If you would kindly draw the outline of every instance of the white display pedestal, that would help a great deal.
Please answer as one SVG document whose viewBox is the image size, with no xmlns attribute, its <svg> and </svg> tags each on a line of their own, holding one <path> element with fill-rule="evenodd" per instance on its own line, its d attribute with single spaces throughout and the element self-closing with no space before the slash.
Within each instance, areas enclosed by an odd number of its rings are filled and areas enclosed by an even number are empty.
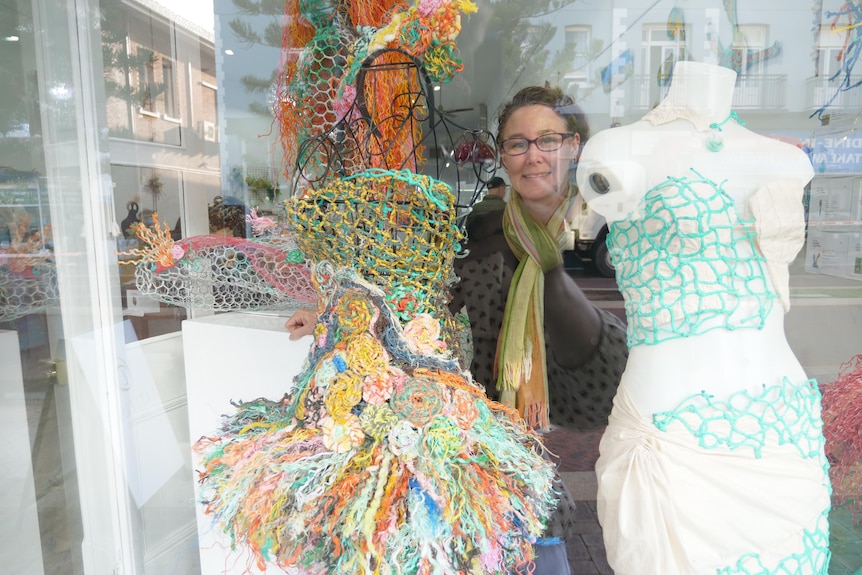
<svg viewBox="0 0 862 575">
<path fill-rule="evenodd" d="M 228 313 L 182 322 L 188 395 L 190 436 L 192 442 L 217 430 L 222 415 L 233 413 L 232 401 L 248 401 L 263 397 L 278 401 L 289 389 L 295 376 L 301 369 L 309 350 L 312 339 L 309 335 L 298 341 L 291 341 L 284 324 L 290 312 L 282 316 L 248 313 Z M 231 551 L 229 538 L 214 528 L 211 516 L 204 515 L 203 505 L 197 504 L 197 511 L 201 572 L 209 575 L 232 574 L 258 574 L 263 572 L 256 567 L 249 553 L 243 550 Z M 192 453 L 193 468 L 200 469 L 199 454 Z M 195 476 L 195 496 L 198 501 L 198 484 Z M 268 572 L 283 572 L 274 568 Z"/>
<path fill-rule="evenodd" d="M 31 458 L 31 454 L 18 335 L 15 331 L 0 330 L 0 432 L 3 438 L 3 446 L 0 450 L 0 457 L 6 469 L 0 475 L 0 510 L 7 520 L 0 522 L 0 565 L 10 573 L 24 573 L 38 575 L 44 574 L 41 542 Z"/>
</svg>

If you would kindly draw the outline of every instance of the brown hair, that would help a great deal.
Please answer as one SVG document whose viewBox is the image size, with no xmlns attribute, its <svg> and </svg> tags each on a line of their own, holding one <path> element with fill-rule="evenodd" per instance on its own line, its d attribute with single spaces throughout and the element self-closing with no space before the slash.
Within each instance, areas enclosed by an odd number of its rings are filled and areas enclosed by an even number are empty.
<svg viewBox="0 0 862 575">
<path fill-rule="evenodd" d="M 582 145 L 589 139 L 589 126 L 584 113 L 571 97 L 562 92 L 559 88 L 536 86 L 529 86 L 522 89 L 507 103 L 502 106 L 498 115 L 497 141 L 501 139 L 506 124 L 516 110 L 526 106 L 535 105 L 543 105 L 552 109 L 565 120 L 569 131 L 578 134 Z"/>
</svg>

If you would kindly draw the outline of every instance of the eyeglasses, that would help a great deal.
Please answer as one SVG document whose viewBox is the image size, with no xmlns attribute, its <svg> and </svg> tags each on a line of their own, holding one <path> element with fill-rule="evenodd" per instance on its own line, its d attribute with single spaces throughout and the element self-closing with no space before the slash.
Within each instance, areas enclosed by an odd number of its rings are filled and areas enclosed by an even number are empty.
<svg viewBox="0 0 862 575">
<path fill-rule="evenodd" d="M 535 144 L 538 150 L 546 152 L 556 151 L 560 148 L 565 140 L 574 136 L 574 133 L 545 133 L 534 139 L 529 139 L 521 137 L 516 137 L 505 139 L 500 142 L 500 146 L 503 153 L 512 156 L 522 155 L 527 152 L 531 144 Z"/>
</svg>

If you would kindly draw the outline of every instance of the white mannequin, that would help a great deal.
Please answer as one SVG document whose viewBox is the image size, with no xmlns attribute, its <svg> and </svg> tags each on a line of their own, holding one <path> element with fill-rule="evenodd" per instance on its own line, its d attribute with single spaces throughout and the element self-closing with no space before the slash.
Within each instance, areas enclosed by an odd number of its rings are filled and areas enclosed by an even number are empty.
<svg viewBox="0 0 862 575">
<path fill-rule="evenodd" d="M 604 130 L 591 138 L 582 152 L 578 172 L 578 186 L 591 207 L 607 218 L 609 222 L 638 217 L 637 207 L 648 190 L 670 178 L 697 178 L 692 170 L 721 186 L 732 197 L 741 218 L 755 218 L 750 205 L 751 198 L 763 185 L 770 184 L 772 195 L 759 198 L 768 215 L 781 223 L 781 229 L 770 253 L 781 251 L 778 257 L 769 257 L 769 270 L 773 289 L 782 295 L 781 303 L 773 306 L 763 329 L 715 329 L 693 337 L 678 337 L 653 345 L 636 345 L 631 349 L 622 383 L 642 416 L 672 409 L 687 397 L 705 391 L 721 399 L 743 389 L 755 394 L 764 387 L 780 383 L 785 376 L 798 385 L 807 378 L 786 340 L 782 319 L 788 305 L 787 266 L 801 247 L 803 227 L 801 199 L 804 187 L 813 176 L 812 164 L 800 149 L 756 134 L 729 118 L 736 74 L 729 69 L 696 62 L 677 62 L 667 98 L 645 118 L 628 126 Z M 717 136 L 723 143 L 720 152 L 709 151 L 706 141 Z M 712 123 L 720 124 L 720 131 L 709 128 Z M 767 220 L 760 211 L 759 222 Z"/>
</svg>

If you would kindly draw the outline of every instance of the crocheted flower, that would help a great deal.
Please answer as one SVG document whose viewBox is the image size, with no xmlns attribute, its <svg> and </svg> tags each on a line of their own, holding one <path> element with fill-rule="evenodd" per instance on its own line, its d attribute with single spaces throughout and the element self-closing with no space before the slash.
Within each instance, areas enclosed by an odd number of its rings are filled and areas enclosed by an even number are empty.
<svg viewBox="0 0 862 575">
<path fill-rule="evenodd" d="M 441 329 L 440 323 L 429 314 L 422 313 L 418 315 L 410 321 L 404 327 L 404 337 L 417 352 L 424 354 L 438 354 L 446 349 L 445 343 L 440 339 Z"/>
<path fill-rule="evenodd" d="M 390 400 L 390 404 L 394 412 L 401 417 L 408 420 L 418 427 L 426 426 L 436 415 L 443 413 L 448 399 L 446 390 L 442 389 L 437 381 L 430 377 L 409 377 L 400 388 L 394 391 Z"/>
<path fill-rule="evenodd" d="M 376 310 L 372 311 L 372 308 L 370 304 L 352 291 L 350 291 L 339 299 L 335 307 L 334 313 L 337 318 L 342 337 L 364 331 L 370 327 L 372 320 L 376 315 Z"/>
<path fill-rule="evenodd" d="M 423 443 L 428 453 L 435 458 L 450 458 L 456 455 L 460 451 L 462 444 L 461 430 L 455 422 L 450 418 L 444 415 L 439 415 L 433 419 L 429 425 L 424 429 Z"/>
<path fill-rule="evenodd" d="M 418 447 L 420 440 L 420 432 L 407 421 L 401 420 L 392 427 L 388 434 L 389 446 L 391 451 L 400 458 L 406 460 L 413 460 L 418 454 Z"/>
<path fill-rule="evenodd" d="M 325 346 L 328 332 L 326 325 L 322 323 L 317 323 L 314 329 L 314 333 L 315 345 L 320 348 Z"/>
<path fill-rule="evenodd" d="M 318 365 L 314 378 L 315 387 L 326 388 L 330 383 L 336 379 L 339 373 L 346 370 L 346 363 L 341 357 L 340 352 L 334 352 L 331 356 L 321 361 Z M 340 363 L 343 369 L 338 368 Z"/>
<path fill-rule="evenodd" d="M 453 418 L 458 422 L 460 426 L 466 429 L 470 429 L 473 423 L 478 416 L 478 411 L 475 405 L 477 399 L 464 390 L 457 389 L 452 391 L 452 400 L 446 407 L 445 414 Z"/>
<path fill-rule="evenodd" d="M 362 428 L 366 434 L 377 441 L 381 441 L 386 438 L 391 429 L 400 421 L 397 415 L 393 412 L 388 404 L 384 403 L 380 405 L 368 404 L 359 416 L 359 421 Z"/>
<path fill-rule="evenodd" d="M 174 244 L 171 249 L 171 254 L 174 260 L 174 261 L 178 261 L 183 258 L 186 253 L 182 246 L 178 245 L 179 244 Z"/>
<path fill-rule="evenodd" d="M 362 387 L 363 393 L 363 398 L 368 404 L 375 405 L 379 405 L 385 402 L 390 398 L 393 391 L 393 381 L 391 373 L 388 371 L 369 375 L 364 378 Z"/>
<path fill-rule="evenodd" d="M 382 344 L 368 332 L 359 334 L 348 341 L 346 349 L 346 361 L 351 371 L 363 376 L 378 374 L 385 371 L 389 360 L 389 356 Z"/>
<path fill-rule="evenodd" d="M 425 16 L 429 16 L 435 12 L 440 9 L 443 4 L 444 0 L 420 0 L 418 4 L 417 9 L 421 14 Z"/>
<path fill-rule="evenodd" d="M 324 401 L 325 407 L 330 416 L 337 420 L 342 421 L 346 418 L 354 406 L 355 406 L 362 400 L 362 393 L 361 382 L 358 376 L 351 371 L 345 371 L 338 376 L 326 389 L 324 393 Z"/>
<path fill-rule="evenodd" d="M 321 430 L 324 446 L 332 451 L 342 453 L 361 446 L 365 439 L 365 434 L 360 425 L 358 417 L 352 414 L 348 414 L 341 422 L 331 417 L 326 417 L 321 420 L 319 425 Z"/>
<path fill-rule="evenodd" d="M 393 389 L 401 390 L 408 376 L 404 371 L 394 366 L 389 366 L 388 369 L 391 378 Z"/>
</svg>

